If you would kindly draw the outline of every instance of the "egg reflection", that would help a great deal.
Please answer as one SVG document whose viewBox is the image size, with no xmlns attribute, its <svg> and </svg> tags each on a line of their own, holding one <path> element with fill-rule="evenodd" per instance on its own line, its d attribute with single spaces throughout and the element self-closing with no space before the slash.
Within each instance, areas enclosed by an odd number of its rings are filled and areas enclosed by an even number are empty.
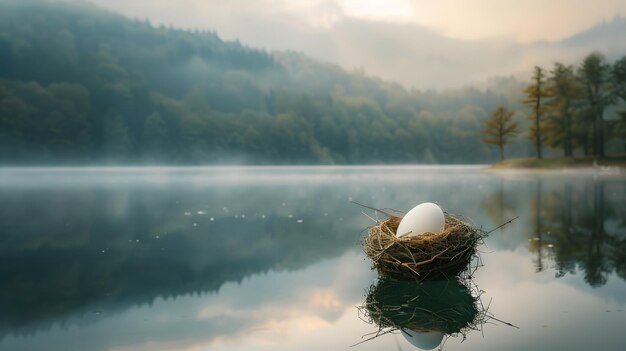
<svg viewBox="0 0 626 351">
<path fill-rule="evenodd" d="M 464 335 L 489 318 L 487 312 L 482 309 L 478 296 L 478 290 L 471 280 L 460 281 L 456 280 L 430 281 L 421 283 L 413 281 L 398 281 L 387 279 L 380 279 L 377 284 L 371 286 L 363 304 L 359 309 L 365 320 L 379 327 L 378 336 L 390 332 L 401 332 L 407 341 L 418 349 L 429 350 L 437 348 L 446 336 Z"/>
<path fill-rule="evenodd" d="M 420 349 L 425 350 L 431 350 L 437 348 L 441 343 L 445 335 L 443 332 L 437 331 L 424 331 L 402 330 L 402 333 L 406 340 L 410 342 L 414 346 Z"/>
</svg>

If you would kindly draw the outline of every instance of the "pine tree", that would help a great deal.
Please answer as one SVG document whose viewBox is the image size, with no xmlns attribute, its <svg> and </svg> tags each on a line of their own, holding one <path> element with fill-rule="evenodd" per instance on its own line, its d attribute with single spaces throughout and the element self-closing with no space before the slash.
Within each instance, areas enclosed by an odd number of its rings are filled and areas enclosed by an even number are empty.
<svg viewBox="0 0 626 351">
<path fill-rule="evenodd" d="M 606 107 L 612 102 L 613 94 L 610 84 L 609 74 L 610 72 L 610 67 L 606 62 L 605 57 L 599 53 L 592 53 L 585 58 L 578 72 L 586 94 L 586 103 L 592 113 L 592 130 L 593 128 L 592 140 L 593 154 L 601 157 L 605 157 L 604 146 L 604 139 L 605 131 L 603 114 Z"/>
<path fill-rule="evenodd" d="M 564 152 L 565 157 L 573 157 L 573 136 L 575 109 L 575 105 L 576 99 L 580 98 L 582 93 L 579 83 L 574 74 L 573 66 L 566 66 L 557 62 L 554 67 L 548 80 L 548 93 L 550 97 L 546 104 L 546 120 L 544 131 L 548 145 L 552 147 L 562 147 Z"/>
<path fill-rule="evenodd" d="M 535 66 L 532 78 L 532 83 L 525 90 L 527 98 L 522 102 L 532 108 L 532 112 L 529 117 L 533 123 L 530 128 L 530 138 L 534 143 L 536 150 L 538 159 L 542 159 L 542 142 L 544 138 L 541 131 L 542 119 L 542 114 L 543 110 L 542 105 L 542 98 L 549 97 L 547 90 L 545 79 L 545 70 L 538 66 Z"/>
<path fill-rule="evenodd" d="M 623 56 L 620 60 L 616 61 L 613 66 L 611 71 L 613 84 L 614 89 L 617 96 L 626 102 L 626 56 Z"/>
<path fill-rule="evenodd" d="M 621 58 L 621 59 L 614 63 L 612 70 L 612 79 L 614 91 L 617 98 L 621 100 L 622 103 L 626 103 L 626 56 Z M 617 133 L 619 136 L 626 137 L 626 110 L 619 110 L 620 119 L 617 124 Z"/>
<path fill-rule="evenodd" d="M 490 118 L 486 121 L 483 133 L 486 136 L 482 139 L 485 143 L 499 146 L 500 156 L 500 160 L 504 160 L 504 145 L 510 142 L 511 138 L 518 134 L 518 124 L 513 119 L 514 112 L 502 107 L 498 107 L 492 114 Z"/>
</svg>

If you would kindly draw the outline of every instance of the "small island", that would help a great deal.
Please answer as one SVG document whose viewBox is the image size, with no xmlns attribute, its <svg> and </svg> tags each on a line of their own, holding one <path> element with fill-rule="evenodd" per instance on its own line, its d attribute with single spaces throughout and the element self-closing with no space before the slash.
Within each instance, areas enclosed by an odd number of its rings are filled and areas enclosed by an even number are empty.
<svg viewBox="0 0 626 351">
<path fill-rule="evenodd" d="M 626 168 L 626 155 L 614 156 L 601 158 L 591 157 L 593 156 L 571 158 L 567 157 L 545 158 L 540 159 L 534 158 L 517 158 L 504 160 L 496 163 L 490 166 L 489 170 L 525 169 L 543 169 L 547 170 L 564 169 L 570 169 L 593 168 L 605 169 L 608 167 Z"/>
<path fill-rule="evenodd" d="M 523 128 L 516 117 L 517 112 L 500 105 L 485 122 L 483 132 L 483 142 L 498 147 L 500 161 L 491 166 L 490 170 L 517 169 L 573 169 L 590 168 L 605 171 L 618 169 L 626 167 L 626 154 L 621 146 L 624 142 L 624 131 L 626 131 L 626 112 L 621 101 L 626 101 L 626 56 L 612 66 L 601 53 L 594 52 L 587 56 L 577 68 L 555 62 L 552 71 L 547 71 L 538 65 L 534 67 L 531 83 L 524 90 L 523 104 L 529 108 L 528 120 Z M 524 134 L 531 142 L 536 154 L 534 158 L 525 158 L 521 157 L 505 160 L 504 147 L 517 139 L 522 129 L 527 130 Z M 605 118 L 606 110 L 613 109 L 613 115 L 609 118 Z M 608 140 L 612 140 L 612 147 L 607 147 Z M 543 154 L 547 151 L 552 153 L 547 157 Z M 554 156 L 558 152 L 563 156 Z"/>
</svg>

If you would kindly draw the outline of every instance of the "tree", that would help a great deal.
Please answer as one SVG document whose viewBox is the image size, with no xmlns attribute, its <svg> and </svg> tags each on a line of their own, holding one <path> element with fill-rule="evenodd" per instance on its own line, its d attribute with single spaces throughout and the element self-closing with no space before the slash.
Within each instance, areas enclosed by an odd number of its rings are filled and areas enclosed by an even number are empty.
<svg viewBox="0 0 626 351">
<path fill-rule="evenodd" d="M 538 159 L 542 159 L 542 152 L 541 152 L 543 136 L 541 131 L 542 115 L 542 98 L 549 96 L 545 82 L 545 70 L 538 66 L 535 66 L 533 71 L 532 82 L 525 90 L 527 98 L 522 102 L 531 107 L 533 111 L 529 117 L 533 123 L 530 128 L 530 137 L 533 141 L 536 149 Z"/>
<path fill-rule="evenodd" d="M 72 4 L 38 1 L 0 1 L 0 163 L 134 162 L 141 161 L 187 164 L 222 162 L 238 156 L 257 163 L 338 163 L 409 162 L 422 161 L 448 163 L 484 162 L 489 159 L 489 147 L 480 140 L 484 121 L 499 104 L 514 108 L 523 90 L 517 81 L 489 83 L 486 90 L 470 87 L 442 92 L 409 90 L 398 84 L 346 71 L 337 66 L 321 63 L 297 53 L 271 54 L 233 42 L 224 42 L 214 33 L 199 33 L 163 27 L 155 28 L 141 21 L 132 21 L 116 15 Z M 526 146 L 509 145 L 509 151 L 526 152 Z"/>
<path fill-rule="evenodd" d="M 612 70 L 612 79 L 614 91 L 616 97 L 626 103 L 626 56 L 621 58 L 621 59 L 614 63 Z M 626 110 L 621 110 L 623 111 L 619 111 L 621 118 L 618 123 L 618 133 L 626 136 Z"/>
<path fill-rule="evenodd" d="M 483 141 L 488 144 L 498 145 L 500 152 L 500 159 L 504 161 L 504 150 L 503 152 L 504 145 L 510 142 L 510 138 L 514 137 L 518 132 L 518 124 L 513 119 L 514 112 L 502 107 L 498 107 L 492 114 L 485 124 L 485 130 L 482 132 L 486 135 Z"/>
<path fill-rule="evenodd" d="M 592 131 L 589 127 L 593 118 L 593 112 L 588 106 L 580 105 L 580 101 L 577 101 L 578 106 L 575 111 L 572 120 L 572 134 L 574 145 L 581 148 L 585 156 L 589 156 L 592 152 L 591 148 L 592 136 Z"/>
<path fill-rule="evenodd" d="M 128 132 L 128 129 L 123 119 L 123 117 L 117 114 L 109 114 L 104 122 L 103 132 L 104 131 L 103 140 L 104 138 L 103 152 L 105 157 L 109 158 L 113 161 L 126 161 L 132 149 L 132 142 Z"/>
<path fill-rule="evenodd" d="M 573 121 L 575 100 L 581 96 L 581 90 L 579 84 L 574 74 L 573 66 L 566 66 L 561 63 L 556 62 L 548 80 L 548 92 L 551 98 L 547 103 L 547 115 L 546 124 L 544 130 L 548 144 L 552 147 L 563 147 L 565 157 L 573 157 Z"/>
<path fill-rule="evenodd" d="M 619 60 L 615 62 L 613 66 L 611 71 L 614 90 L 616 95 L 620 98 L 626 102 L 626 55 Z"/>
<path fill-rule="evenodd" d="M 148 116 L 145 121 L 142 136 L 143 156 L 149 158 L 157 158 L 155 159 L 163 158 L 168 154 L 168 142 L 169 144 L 167 126 L 158 112 L 155 112 Z"/>
<path fill-rule="evenodd" d="M 584 60 L 578 72 L 586 93 L 586 102 L 592 113 L 592 123 L 593 129 L 592 140 L 593 154 L 601 157 L 605 157 L 604 146 L 604 121 L 603 116 L 606 106 L 612 102 L 613 96 L 610 86 L 610 78 L 609 80 L 610 66 L 606 62 L 605 58 L 602 54 L 595 52 L 587 56 Z"/>
</svg>

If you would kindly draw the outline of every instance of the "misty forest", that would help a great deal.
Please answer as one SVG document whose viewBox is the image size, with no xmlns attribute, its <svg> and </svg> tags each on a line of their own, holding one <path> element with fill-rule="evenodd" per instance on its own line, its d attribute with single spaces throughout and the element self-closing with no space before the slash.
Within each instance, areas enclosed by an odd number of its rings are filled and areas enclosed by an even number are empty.
<svg viewBox="0 0 626 351">
<path fill-rule="evenodd" d="M 571 1 L 421 0 L 0 0 L 0 351 L 192 351 L 326 351 L 433 350 L 460 351 L 517 350 L 624 351 L 626 311 L 626 0 Z"/>
<path fill-rule="evenodd" d="M 347 71 L 335 65 L 318 62 L 298 52 L 268 52 L 221 40 L 215 32 L 181 30 L 130 19 L 87 5 L 0 1 L 0 162 L 4 164 L 200 164 L 241 162 L 253 164 L 351 164 L 374 163 L 486 163 L 503 157 L 499 136 L 489 134 L 489 121 L 500 107 L 507 110 L 516 125 L 506 139 L 506 156 L 533 156 L 542 149 L 564 155 L 622 152 L 625 130 L 620 105 L 626 97 L 626 57 L 611 63 L 600 53 L 592 53 L 576 67 L 555 63 L 554 67 L 539 68 L 538 82 L 530 74 L 526 83 L 512 77 L 492 79 L 487 90 L 470 87 L 440 91 L 421 91 L 369 76 L 361 70 Z M 542 98 L 540 109 L 534 109 L 536 97 Z"/>
</svg>

